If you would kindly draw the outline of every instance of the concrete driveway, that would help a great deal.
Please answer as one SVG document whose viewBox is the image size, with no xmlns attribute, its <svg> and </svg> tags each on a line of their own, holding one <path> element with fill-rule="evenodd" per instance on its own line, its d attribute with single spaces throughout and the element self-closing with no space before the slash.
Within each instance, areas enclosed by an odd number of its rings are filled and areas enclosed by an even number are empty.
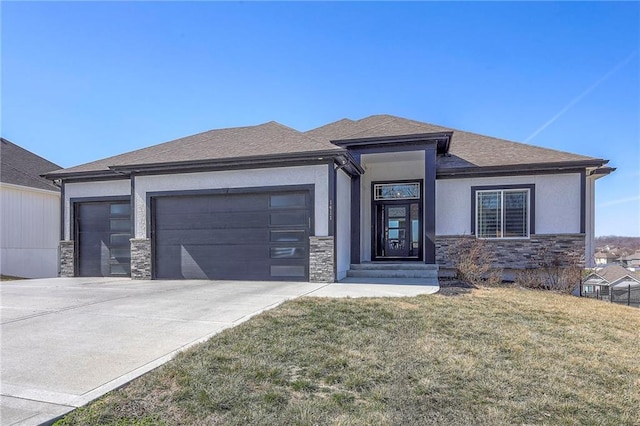
<svg viewBox="0 0 640 426">
<path fill-rule="evenodd" d="M 56 278 L 4 282 L 0 284 L 1 308 L 0 409 L 0 425 L 35 425 L 48 422 L 116 388 L 166 362 L 180 350 L 207 339 L 224 329 L 238 324 L 263 311 L 274 307 L 286 300 L 308 295 L 327 297 L 400 296 L 437 292 L 437 286 L 286 283 L 281 282 L 195 281 L 133 281 L 128 278 Z"/>
<path fill-rule="evenodd" d="M 154 281 L 133 281 L 129 279 L 81 278 L 57 278 L 4 282 L 0 285 L 1 303 L 1 335 L 0 382 L 1 402 L 0 421 L 2 425 L 42 423 L 70 411 L 160 365 L 174 356 L 175 352 L 208 338 L 288 299 L 295 298 L 321 288 L 324 284 L 266 282 Z"/>
</svg>

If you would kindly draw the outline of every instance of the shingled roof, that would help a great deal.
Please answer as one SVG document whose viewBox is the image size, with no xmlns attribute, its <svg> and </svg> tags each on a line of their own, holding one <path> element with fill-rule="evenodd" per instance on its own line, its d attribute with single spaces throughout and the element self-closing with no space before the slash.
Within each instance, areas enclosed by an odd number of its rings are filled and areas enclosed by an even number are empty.
<svg viewBox="0 0 640 426">
<path fill-rule="evenodd" d="M 605 164 L 605 160 L 499 139 L 389 115 L 375 115 L 359 120 L 343 119 L 306 132 L 301 132 L 273 121 L 259 125 L 213 130 L 108 158 L 51 173 L 49 178 L 108 172 L 112 169 L 198 162 L 214 163 L 237 159 L 248 160 L 273 157 L 286 157 L 298 154 L 331 153 L 338 154 L 345 150 L 332 143 L 339 140 L 452 132 L 449 155 L 439 157 L 437 162 L 438 172 L 449 170 L 467 170 L 537 164 L 555 164 L 568 163 L 586 166 L 597 166 Z"/>
<path fill-rule="evenodd" d="M 306 134 L 320 140 L 330 140 L 351 139 L 431 133 L 453 132 L 450 144 L 449 155 L 438 158 L 438 169 L 445 169 L 510 166 L 530 164 L 540 164 L 574 162 L 602 162 L 602 160 L 591 157 L 569 153 L 491 137 L 388 115 L 375 115 L 356 121 L 345 119 L 308 131 Z"/>
<path fill-rule="evenodd" d="M 320 152 L 330 150 L 339 150 L 339 148 L 329 142 L 318 141 L 298 131 L 273 121 L 260 125 L 212 130 L 134 151 L 58 171 L 54 175 L 70 175 L 89 172 L 109 171 L 110 167 L 145 166 L 167 163 L 183 163 L 199 161 L 262 157 L 299 153 Z"/>
<path fill-rule="evenodd" d="M 52 182 L 40 176 L 45 173 L 60 169 L 60 166 L 41 157 L 3 138 L 0 138 L 0 181 L 3 183 L 59 192 L 59 188 L 55 186 Z"/>
<path fill-rule="evenodd" d="M 609 265 L 598 271 L 591 274 L 592 275 L 596 275 L 601 278 L 609 284 L 619 280 L 624 277 L 628 276 L 638 281 L 640 278 L 636 273 L 628 270 L 622 266 L 618 265 Z"/>
</svg>

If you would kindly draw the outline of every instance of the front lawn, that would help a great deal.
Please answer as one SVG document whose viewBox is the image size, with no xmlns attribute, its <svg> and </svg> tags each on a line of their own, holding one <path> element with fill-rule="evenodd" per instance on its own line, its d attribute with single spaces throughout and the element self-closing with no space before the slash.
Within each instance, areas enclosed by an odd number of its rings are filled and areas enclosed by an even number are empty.
<svg viewBox="0 0 640 426">
<path fill-rule="evenodd" d="M 179 355 L 175 360 L 65 417 L 59 424 L 170 424 L 402 425 L 557 424 L 632 425 L 640 423 L 640 313 L 637 309 L 552 293 L 512 288 L 477 289 L 450 297 L 438 295 L 393 299 L 332 299 L 306 298 L 286 303 Z"/>
</svg>

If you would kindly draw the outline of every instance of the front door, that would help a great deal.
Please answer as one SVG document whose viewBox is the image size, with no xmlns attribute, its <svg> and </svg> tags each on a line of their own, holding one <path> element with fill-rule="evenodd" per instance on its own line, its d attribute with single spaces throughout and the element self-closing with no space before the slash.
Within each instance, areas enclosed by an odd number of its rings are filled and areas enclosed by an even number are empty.
<svg viewBox="0 0 640 426">
<path fill-rule="evenodd" d="M 372 260 L 422 260 L 421 217 L 420 202 L 402 202 L 394 201 L 392 202 L 376 203 L 373 212 L 375 216 L 373 239 L 374 243 Z"/>
<path fill-rule="evenodd" d="M 417 180 L 413 181 L 377 182 L 372 182 L 372 261 L 405 261 L 409 260 L 420 261 L 423 255 L 422 240 L 422 181 Z"/>
</svg>

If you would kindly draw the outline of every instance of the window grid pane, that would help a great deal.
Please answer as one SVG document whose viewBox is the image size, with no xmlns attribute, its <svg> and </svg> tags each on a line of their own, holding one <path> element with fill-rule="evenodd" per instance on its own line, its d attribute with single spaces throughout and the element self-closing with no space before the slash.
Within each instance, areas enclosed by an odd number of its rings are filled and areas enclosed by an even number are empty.
<svg viewBox="0 0 640 426">
<path fill-rule="evenodd" d="M 527 220 L 527 208 L 526 191 L 513 191 L 504 193 L 504 222 L 503 237 L 526 237 L 528 233 Z"/>
<path fill-rule="evenodd" d="M 478 237 L 485 238 L 497 238 L 501 237 L 501 199 L 501 194 L 498 190 L 494 192 L 478 192 L 478 229 L 477 231 Z"/>
<path fill-rule="evenodd" d="M 476 236 L 480 238 L 525 238 L 529 236 L 529 210 L 528 206 L 529 194 L 529 190 L 498 190 L 494 191 L 477 191 L 476 196 L 477 209 Z"/>
</svg>

